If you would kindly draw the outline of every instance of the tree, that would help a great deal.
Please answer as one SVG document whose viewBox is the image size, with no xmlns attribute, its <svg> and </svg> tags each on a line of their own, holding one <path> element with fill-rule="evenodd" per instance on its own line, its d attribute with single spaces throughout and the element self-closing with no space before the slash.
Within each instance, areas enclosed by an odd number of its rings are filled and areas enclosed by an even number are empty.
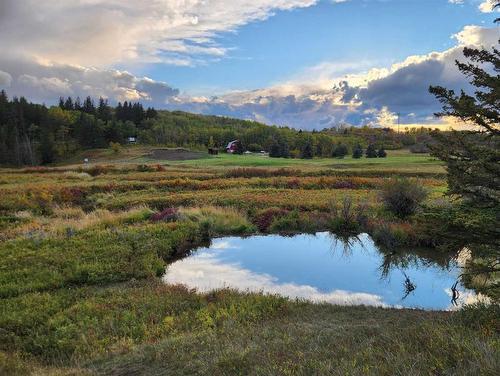
<svg viewBox="0 0 500 376">
<path fill-rule="evenodd" d="M 307 142 L 302 150 L 301 154 L 301 158 L 306 159 L 312 159 L 313 157 L 312 146 L 310 142 Z"/>
<path fill-rule="evenodd" d="M 356 159 L 357 159 L 361 158 L 363 154 L 363 150 L 360 144 L 358 144 L 354 147 L 352 157 Z"/>
<path fill-rule="evenodd" d="M 366 158 L 377 158 L 377 151 L 374 145 L 375 144 L 369 144 L 366 150 L 365 155 L 366 153 Z"/>
<path fill-rule="evenodd" d="M 277 141 L 273 141 L 269 150 L 269 157 L 276 158 L 282 157 L 281 156 L 281 149 L 280 145 Z"/>
<path fill-rule="evenodd" d="M 454 117 L 478 129 L 468 131 L 454 131 L 446 133 L 433 133 L 436 143 L 430 147 L 432 155 L 444 161 L 447 166 L 448 192 L 465 198 L 474 205 L 494 207 L 499 207 L 500 203 L 500 92 L 500 51 L 495 48 L 491 51 L 468 48 L 464 48 L 464 56 L 471 61 L 465 63 L 456 61 L 457 68 L 470 79 L 470 83 L 476 88 L 474 95 L 468 94 L 463 90 L 458 96 L 453 90 L 449 90 L 439 86 L 431 86 L 429 90 L 443 104 L 443 110 L 435 115 L 439 117 L 446 116 Z"/>
<path fill-rule="evenodd" d="M 348 153 L 348 149 L 346 145 L 343 144 L 339 144 L 333 148 L 332 157 L 337 158 L 344 158 Z"/>
<path fill-rule="evenodd" d="M 68 97 L 64 103 L 64 109 L 67 110 L 73 110 L 74 108 L 74 106 L 73 101 L 71 97 Z"/>
<path fill-rule="evenodd" d="M 377 152 L 377 156 L 380 158 L 386 158 L 387 156 L 387 154 L 384 148 L 382 146 Z"/>
</svg>

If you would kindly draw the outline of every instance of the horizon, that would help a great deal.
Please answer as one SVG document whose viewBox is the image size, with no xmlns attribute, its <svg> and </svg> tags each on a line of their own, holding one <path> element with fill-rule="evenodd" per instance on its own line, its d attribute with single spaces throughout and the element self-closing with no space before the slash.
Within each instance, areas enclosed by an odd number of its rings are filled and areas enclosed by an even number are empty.
<svg viewBox="0 0 500 376">
<path fill-rule="evenodd" d="M 468 83 L 454 66 L 455 59 L 463 60 L 462 48 L 467 46 L 488 48 L 497 44 L 500 32 L 493 22 L 492 1 L 466 0 L 405 1 L 315 0 L 215 2 L 192 1 L 181 4 L 166 0 L 137 5 L 127 1 L 82 0 L 70 5 L 50 1 L 40 5 L 30 1 L 5 1 L 0 8 L 0 48 L 6 52 L 0 58 L 0 86 L 10 97 L 23 96 L 36 103 L 56 104 L 60 96 L 107 98 L 113 103 L 131 101 L 162 110 L 178 110 L 208 115 L 225 116 L 308 130 L 342 125 L 395 127 L 399 115 L 402 127 L 450 127 L 449 119 L 436 119 L 433 115 L 441 106 L 427 90 L 431 84 L 458 90 L 470 90 Z"/>
</svg>

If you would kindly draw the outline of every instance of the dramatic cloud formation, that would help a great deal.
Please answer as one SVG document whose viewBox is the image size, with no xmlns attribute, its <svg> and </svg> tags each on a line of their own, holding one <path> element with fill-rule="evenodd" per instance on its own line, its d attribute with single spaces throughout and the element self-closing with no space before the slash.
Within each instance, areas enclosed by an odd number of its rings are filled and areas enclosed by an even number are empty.
<svg viewBox="0 0 500 376">
<path fill-rule="evenodd" d="M 191 101 L 187 98 L 175 98 L 169 103 L 169 107 L 210 114 L 218 114 L 253 119 L 272 124 L 287 125 L 303 128 L 322 128 L 341 123 L 389 126 L 394 125 L 397 118 L 396 113 L 401 113 L 405 123 L 438 125 L 432 115 L 439 107 L 434 97 L 427 92 L 430 85 L 440 85 L 457 90 L 470 87 L 467 79 L 456 69 L 455 60 L 464 60 L 462 51 L 464 46 L 471 46 L 488 48 L 497 44 L 497 29 L 474 26 L 466 26 L 462 31 L 454 36 L 457 42 L 456 46 L 443 52 L 435 52 L 425 55 L 409 57 L 404 61 L 387 68 L 374 68 L 362 74 L 347 74 L 342 77 L 337 74 L 343 69 L 333 70 L 326 76 L 319 74 L 320 79 L 307 86 L 300 82 L 290 82 L 265 89 L 248 92 L 239 92 L 212 98 L 197 98 Z M 310 77 L 312 71 L 320 71 L 329 64 L 323 64 L 307 72 Z"/>
<path fill-rule="evenodd" d="M 157 62 L 182 65 L 194 64 L 199 55 L 222 56 L 227 51 L 213 40 L 216 33 L 233 31 L 240 26 L 253 21 L 266 19 L 277 10 L 288 10 L 299 7 L 307 7 L 315 4 L 318 0 L 249 0 L 227 1 L 187 0 L 156 0 L 144 2 L 129 0 L 97 0 L 51 1 L 43 2 L 43 6 L 37 0 L 3 0 L 0 4 L 0 50 L 12 56 L 33 56 L 46 61 L 56 61 L 62 64 L 73 64 L 89 66 L 107 66 L 120 62 Z"/>
<path fill-rule="evenodd" d="M 26 59 L 8 59 L 0 56 L 0 67 L 10 73 L 0 72 L 0 87 L 3 81 L 10 95 L 26 95 L 33 101 L 53 103 L 58 97 L 67 95 L 84 97 L 88 95 L 95 97 L 103 97 L 118 101 L 131 100 L 139 100 L 160 105 L 166 102 L 168 98 L 179 94 L 178 90 L 172 88 L 166 83 L 155 81 L 145 77 L 137 77 L 125 71 L 109 69 L 86 68 L 74 65 L 36 62 Z"/>
<path fill-rule="evenodd" d="M 210 97 L 193 97 L 166 83 L 132 74 L 137 64 L 159 63 L 191 66 L 223 58 L 231 47 L 219 45 L 217 37 L 220 33 L 233 31 L 247 23 L 268 18 L 276 11 L 307 7 L 317 4 L 319 0 L 249 0 L 227 1 L 191 0 L 157 0 L 138 3 L 131 0 L 104 0 L 48 1 L 42 6 L 34 0 L 3 0 L 0 5 L 0 88 L 5 88 L 10 95 L 23 95 L 36 102 L 54 103 L 60 95 L 106 97 L 112 101 L 135 100 L 160 108 L 179 109 L 207 114 L 224 115 L 256 120 L 271 124 L 286 125 L 308 129 L 329 127 L 343 123 L 358 125 L 373 124 L 388 126 L 393 125 L 399 112 L 404 123 L 435 123 L 432 113 L 439 108 L 437 102 L 427 91 L 429 85 L 438 84 L 455 89 L 467 88 L 467 82 L 454 66 L 454 59 L 462 59 L 462 46 L 489 46 L 497 44 L 498 34 L 496 29 L 468 26 L 455 36 L 456 46 L 443 52 L 411 57 L 390 67 L 373 68 L 378 64 L 370 61 L 342 62 L 323 62 L 279 84 L 253 91 L 241 91 Z M 485 1 L 479 6 L 482 11 L 492 11 L 492 1 Z M 459 0 L 449 0 L 453 3 L 463 3 Z M 331 0 L 337 4 L 343 0 Z M 116 67 L 127 67 L 128 71 Z"/>
</svg>

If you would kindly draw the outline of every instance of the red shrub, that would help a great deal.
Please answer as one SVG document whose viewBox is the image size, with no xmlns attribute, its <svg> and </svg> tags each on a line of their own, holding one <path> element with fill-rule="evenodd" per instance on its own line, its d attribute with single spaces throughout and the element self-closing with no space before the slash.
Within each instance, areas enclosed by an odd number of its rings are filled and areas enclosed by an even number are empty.
<svg viewBox="0 0 500 376">
<path fill-rule="evenodd" d="M 178 217 L 178 209 L 176 208 L 167 208 L 159 212 L 154 214 L 149 218 L 153 221 L 167 221 L 167 222 L 171 221 L 175 221 Z"/>
<path fill-rule="evenodd" d="M 253 222 L 261 232 L 266 232 L 275 218 L 284 216 L 288 214 L 287 210 L 279 208 L 271 208 L 258 212 L 256 215 Z"/>
</svg>

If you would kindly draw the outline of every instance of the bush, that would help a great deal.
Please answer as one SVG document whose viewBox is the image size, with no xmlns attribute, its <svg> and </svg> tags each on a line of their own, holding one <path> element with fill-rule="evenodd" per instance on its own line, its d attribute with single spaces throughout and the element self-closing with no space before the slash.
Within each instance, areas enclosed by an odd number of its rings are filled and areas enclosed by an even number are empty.
<svg viewBox="0 0 500 376">
<path fill-rule="evenodd" d="M 383 147 L 381 147 L 377 152 L 377 156 L 380 158 L 386 158 L 387 156 L 387 154 Z"/>
<path fill-rule="evenodd" d="M 166 221 L 168 222 L 177 220 L 178 216 L 178 209 L 176 208 L 167 208 L 162 211 L 158 213 L 151 215 L 150 219 L 153 221 Z"/>
<path fill-rule="evenodd" d="M 341 207 L 339 208 L 336 201 L 332 200 L 330 203 L 330 221 L 329 226 L 332 231 L 341 233 L 350 232 L 357 232 L 366 226 L 368 219 L 366 214 L 367 206 L 365 203 L 360 203 L 354 207 L 351 197 L 344 197 Z"/>
<path fill-rule="evenodd" d="M 408 179 L 401 178 L 393 180 L 393 178 L 384 184 L 381 193 L 381 198 L 386 208 L 397 216 L 403 218 L 415 213 L 424 199 L 427 197 L 428 193 L 426 189 L 417 181 L 413 179 Z"/>
<path fill-rule="evenodd" d="M 257 227 L 259 231 L 264 232 L 268 231 L 275 218 L 286 216 L 289 212 L 287 210 L 279 208 L 270 208 L 264 210 L 257 213 L 254 219 L 254 222 Z"/>
<path fill-rule="evenodd" d="M 363 150 L 361 146 L 359 144 L 354 147 L 352 157 L 356 159 L 357 159 L 361 158 L 363 154 Z"/>
<path fill-rule="evenodd" d="M 211 236 L 231 234 L 246 234 L 254 232 L 255 228 L 248 220 L 246 216 L 235 208 L 225 207 L 218 207 L 206 206 L 208 207 L 194 208 L 180 208 L 180 214 L 183 218 L 198 223 L 202 226 L 202 232 L 208 232 Z"/>
<path fill-rule="evenodd" d="M 282 216 L 275 216 L 269 228 L 269 232 L 309 232 L 314 231 L 316 225 L 312 222 L 310 217 L 302 213 L 301 214 L 298 210 L 294 210 Z"/>
<path fill-rule="evenodd" d="M 123 148 L 121 144 L 117 142 L 110 142 L 109 145 L 112 150 L 114 154 L 119 154 L 122 150 Z"/>
<path fill-rule="evenodd" d="M 418 143 L 413 145 L 409 147 L 410 152 L 415 153 L 429 153 L 430 151 L 429 147 L 424 143 Z"/>
</svg>

